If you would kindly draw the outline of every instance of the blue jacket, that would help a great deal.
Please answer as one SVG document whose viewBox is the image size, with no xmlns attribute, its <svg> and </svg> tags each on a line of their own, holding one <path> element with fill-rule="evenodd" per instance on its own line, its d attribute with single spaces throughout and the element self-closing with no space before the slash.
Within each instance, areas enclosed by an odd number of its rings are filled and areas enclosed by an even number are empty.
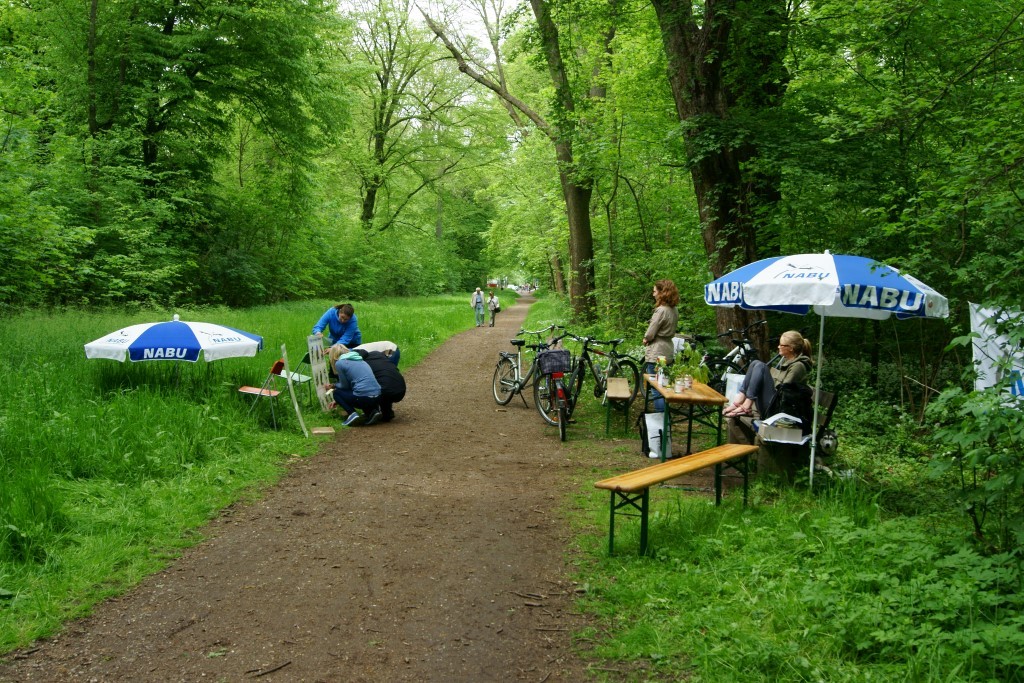
<svg viewBox="0 0 1024 683">
<path fill-rule="evenodd" d="M 368 363 L 362 360 L 351 360 L 340 357 L 335 366 L 340 381 L 335 386 L 339 389 L 349 389 L 355 396 L 368 397 L 376 397 L 381 395 L 381 387 L 375 377 L 372 369 Z"/>
<path fill-rule="evenodd" d="M 326 311 L 313 328 L 313 334 L 322 332 L 329 327 L 328 335 L 333 343 L 339 343 L 351 348 L 362 343 L 361 331 L 358 326 L 357 317 L 354 313 L 346 323 L 340 323 L 337 309 L 332 307 Z"/>
</svg>

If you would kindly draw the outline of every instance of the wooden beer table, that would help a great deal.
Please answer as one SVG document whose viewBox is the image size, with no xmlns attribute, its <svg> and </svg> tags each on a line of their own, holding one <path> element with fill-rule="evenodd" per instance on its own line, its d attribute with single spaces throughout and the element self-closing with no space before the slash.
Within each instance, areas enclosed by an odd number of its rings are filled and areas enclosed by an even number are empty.
<svg viewBox="0 0 1024 683">
<path fill-rule="evenodd" d="M 648 388 L 654 389 L 666 402 L 662 435 L 668 434 L 672 420 L 671 415 L 675 406 L 677 414 L 682 412 L 688 424 L 686 455 L 691 453 L 693 425 L 695 421 L 716 430 L 716 445 L 720 445 L 722 440 L 722 409 L 729 399 L 702 382 L 694 381 L 692 387 L 677 393 L 672 386 L 664 387 L 659 385 L 656 375 L 644 373 L 645 395 L 644 413 L 647 412 L 648 404 L 654 399 L 650 398 Z M 663 462 L 671 455 L 666 447 L 669 440 L 663 437 L 660 446 L 660 458 Z M 696 415 L 694 409 L 699 406 L 713 409 Z"/>
</svg>

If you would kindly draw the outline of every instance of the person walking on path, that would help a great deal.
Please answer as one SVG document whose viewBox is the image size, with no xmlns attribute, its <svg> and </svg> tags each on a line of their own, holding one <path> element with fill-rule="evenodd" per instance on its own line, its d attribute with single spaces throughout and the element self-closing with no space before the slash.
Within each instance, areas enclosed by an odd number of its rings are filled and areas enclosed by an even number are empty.
<svg viewBox="0 0 1024 683">
<path fill-rule="evenodd" d="M 493 291 L 491 291 L 487 302 L 488 309 L 490 312 L 490 327 L 494 327 L 496 314 L 500 311 L 500 302 L 495 295 Z"/>
<path fill-rule="evenodd" d="M 477 287 L 471 298 L 471 306 L 474 308 L 476 324 L 477 328 L 483 326 L 484 320 L 484 297 L 482 293 L 481 288 Z"/>
</svg>

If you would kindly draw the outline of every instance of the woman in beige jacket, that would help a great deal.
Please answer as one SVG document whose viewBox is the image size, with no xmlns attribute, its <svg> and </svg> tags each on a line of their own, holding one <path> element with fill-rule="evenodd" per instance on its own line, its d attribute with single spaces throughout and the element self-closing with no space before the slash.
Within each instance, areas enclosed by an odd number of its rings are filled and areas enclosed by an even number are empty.
<svg viewBox="0 0 1024 683">
<path fill-rule="evenodd" d="M 679 293 L 673 280 L 663 279 L 655 282 L 652 292 L 656 306 L 648 327 L 644 335 L 643 342 L 646 347 L 645 356 L 645 373 L 653 374 L 659 357 L 664 356 L 668 364 L 674 362 L 674 346 L 672 341 L 677 329 Z M 654 403 L 655 412 L 665 411 L 664 401 L 659 394 Z"/>
</svg>

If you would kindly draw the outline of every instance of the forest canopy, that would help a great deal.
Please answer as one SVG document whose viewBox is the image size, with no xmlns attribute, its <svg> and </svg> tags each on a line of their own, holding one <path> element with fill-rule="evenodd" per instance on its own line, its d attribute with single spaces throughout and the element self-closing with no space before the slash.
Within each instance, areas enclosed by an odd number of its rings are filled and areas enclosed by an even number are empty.
<svg viewBox="0 0 1024 683">
<path fill-rule="evenodd" d="M 64 305 L 223 303 L 244 306 L 316 296 L 425 294 L 468 290 L 490 277 L 536 282 L 568 295 L 578 317 L 612 319 L 631 331 L 645 320 L 652 280 L 672 277 L 683 294 L 683 324 L 711 328 L 715 314 L 701 304 L 702 285 L 724 269 L 770 255 L 819 250 L 866 255 L 909 270 L 950 298 L 953 315 L 941 335 L 931 331 L 926 357 L 935 358 L 964 322 L 968 297 L 989 305 L 1019 301 L 1022 202 L 1021 73 L 1024 63 L 1024 7 L 992 2 L 668 2 L 532 2 L 513 6 L 477 0 L 446 7 L 391 0 L 340 4 L 291 0 L 195 3 L 3 0 L 0 26 L 0 245 L 7 261 L 0 278 L 0 308 Z"/>
</svg>

